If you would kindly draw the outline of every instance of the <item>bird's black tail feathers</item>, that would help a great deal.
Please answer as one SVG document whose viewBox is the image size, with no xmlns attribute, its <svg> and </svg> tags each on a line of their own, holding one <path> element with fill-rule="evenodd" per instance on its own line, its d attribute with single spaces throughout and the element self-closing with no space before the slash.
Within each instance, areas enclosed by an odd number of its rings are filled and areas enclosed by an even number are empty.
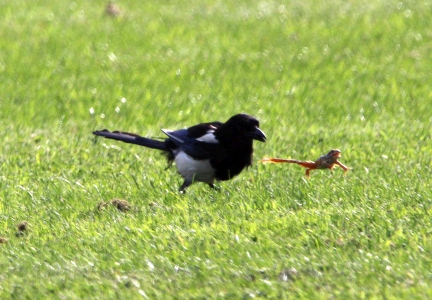
<svg viewBox="0 0 432 300">
<path fill-rule="evenodd" d="M 105 130 L 95 131 L 92 133 L 97 136 L 101 136 L 110 139 L 117 140 L 146 147 L 165 151 L 169 151 L 164 141 L 159 141 L 152 139 L 146 138 L 135 134 L 124 132 L 115 131 L 111 132 L 109 130 L 103 129 Z"/>
</svg>

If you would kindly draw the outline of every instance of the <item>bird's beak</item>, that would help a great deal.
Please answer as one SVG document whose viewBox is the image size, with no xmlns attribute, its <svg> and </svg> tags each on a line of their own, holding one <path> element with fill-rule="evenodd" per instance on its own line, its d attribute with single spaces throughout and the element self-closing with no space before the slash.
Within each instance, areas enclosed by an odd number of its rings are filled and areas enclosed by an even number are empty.
<svg viewBox="0 0 432 300">
<path fill-rule="evenodd" d="M 254 131 L 249 134 L 249 138 L 250 137 L 253 139 L 263 142 L 265 142 L 266 138 L 266 136 L 264 132 L 257 127 L 256 127 Z"/>
</svg>

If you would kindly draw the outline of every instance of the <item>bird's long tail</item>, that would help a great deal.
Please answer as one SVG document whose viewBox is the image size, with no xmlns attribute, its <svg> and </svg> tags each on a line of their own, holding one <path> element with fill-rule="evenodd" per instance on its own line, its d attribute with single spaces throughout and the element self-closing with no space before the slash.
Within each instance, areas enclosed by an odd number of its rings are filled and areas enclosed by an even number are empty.
<svg viewBox="0 0 432 300">
<path fill-rule="evenodd" d="M 163 141 L 160 141 L 139 136 L 135 134 L 124 132 L 115 131 L 111 132 L 109 130 L 103 129 L 105 130 L 95 131 L 92 133 L 97 136 L 101 136 L 110 139 L 122 141 L 126 143 L 130 143 L 154 149 L 162 150 L 167 151 L 168 149 L 166 145 Z"/>
</svg>

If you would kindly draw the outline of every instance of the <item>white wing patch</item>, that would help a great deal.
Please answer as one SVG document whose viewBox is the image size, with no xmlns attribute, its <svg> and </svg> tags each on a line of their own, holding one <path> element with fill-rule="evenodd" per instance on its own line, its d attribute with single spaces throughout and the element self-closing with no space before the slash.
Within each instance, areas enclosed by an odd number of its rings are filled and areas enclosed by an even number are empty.
<svg viewBox="0 0 432 300">
<path fill-rule="evenodd" d="M 206 134 L 201 137 L 196 139 L 197 140 L 201 142 L 212 143 L 219 143 L 219 142 L 216 138 L 214 134 L 214 130 L 208 130 Z"/>
</svg>

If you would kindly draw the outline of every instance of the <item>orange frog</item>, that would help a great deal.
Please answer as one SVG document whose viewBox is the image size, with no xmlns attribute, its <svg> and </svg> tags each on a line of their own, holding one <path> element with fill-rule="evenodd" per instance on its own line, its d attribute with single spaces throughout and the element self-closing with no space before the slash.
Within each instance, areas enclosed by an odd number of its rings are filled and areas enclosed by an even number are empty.
<svg viewBox="0 0 432 300">
<path fill-rule="evenodd" d="M 302 161 L 291 159 L 268 158 L 264 158 L 259 162 L 266 163 L 294 163 L 306 168 L 306 175 L 309 179 L 311 170 L 324 169 L 328 169 L 332 170 L 336 164 L 343 169 L 345 174 L 350 168 L 346 166 L 337 160 L 341 157 L 341 151 L 338 149 L 333 149 L 327 154 L 320 157 L 315 161 Z"/>
</svg>

